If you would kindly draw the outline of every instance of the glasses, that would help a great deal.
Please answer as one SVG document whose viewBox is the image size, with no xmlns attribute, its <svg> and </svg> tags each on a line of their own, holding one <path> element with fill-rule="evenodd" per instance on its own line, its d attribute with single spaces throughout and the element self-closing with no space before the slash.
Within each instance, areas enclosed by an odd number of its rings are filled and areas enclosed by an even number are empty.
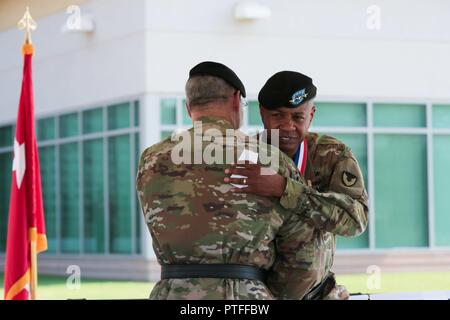
<svg viewBox="0 0 450 320">
<path fill-rule="evenodd" d="M 247 110 L 248 106 L 248 104 L 247 100 L 243 97 L 241 95 L 240 102 L 240 106 L 244 111 Z"/>
</svg>

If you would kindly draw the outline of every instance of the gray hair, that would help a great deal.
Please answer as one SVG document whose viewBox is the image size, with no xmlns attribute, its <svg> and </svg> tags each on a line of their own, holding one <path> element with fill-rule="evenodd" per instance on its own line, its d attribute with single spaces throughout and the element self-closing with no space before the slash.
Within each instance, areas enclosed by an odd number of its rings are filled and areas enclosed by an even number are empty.
<svg viewBox="0 0 450 320">
<path fill-rule="evenodd" d="M 187 102 L 190 107 L 203 106 L 212 102 L 221 101 L 225 101 L 231 96 L 235 89 L 222 79 L 214 76 L 204 75 L 206 76 L 196 76 L 189 79 L 186 84 L 185 87 Z"/>
</svg>

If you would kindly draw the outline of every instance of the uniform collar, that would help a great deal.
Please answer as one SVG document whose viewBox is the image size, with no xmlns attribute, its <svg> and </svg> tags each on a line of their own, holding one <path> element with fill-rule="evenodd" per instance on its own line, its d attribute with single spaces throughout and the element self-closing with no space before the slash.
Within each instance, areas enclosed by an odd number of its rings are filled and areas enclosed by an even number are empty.
<svg viewBox="0 0 450 320">
<path fill-rule="evenodd" d="M 209 116 L 204 116 L 200 118 L 196 121 L 201 121 L 204 126 L 206 123 L 208 128 L 214 127 L 226 129 L 234 129 L 233 125 L 229 121 L 219 117 Z"/>
</svg>

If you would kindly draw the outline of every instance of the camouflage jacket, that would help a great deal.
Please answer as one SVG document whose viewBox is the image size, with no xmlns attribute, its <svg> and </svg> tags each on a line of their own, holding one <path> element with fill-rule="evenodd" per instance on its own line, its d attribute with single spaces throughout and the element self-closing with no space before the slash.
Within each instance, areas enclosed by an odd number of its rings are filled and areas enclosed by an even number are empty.
<svg viewBox="0 0 450 320">
<path fill-rule="evenodd" d="M 294 176 L 288 179 L 284 194 L 280 201 L 283 207 L 295 211 L 311 225 L 314 229 L 310 242 L 303 245 L 298 252 L 298 260 L 313 261 L 306 269 L 300 271 L 305 285 L 310 281 L 311 288 L 321 282 L 328 273 L 333 263 L 336 244 L 335 235 L 348 236 L 356 236 L 360 234 L 366 229 L 368 222 L 368 197 L 364 185 L 363 177 L 357 161 L 350 150 L 345 144 L 330 136 L 308 133 L 307 138 L 307 160 L 305 175 L 306 184 Z M 282 297 L 290 294 L 288 286 L 279 291 L 274 291 L 275 295 Z M 307 208 L 305 211 L 305 195 Z"/>
<path fill-rule="evenodd" d="M 229 163 L 236 161 L 236 156 L 230 159 L 224 156 L 223 164 L 214 163 L 206 164 L 204 160 L 195 165 L 195 153 L 199 151 L 204 154 L 215 150 L 215 154 L 232 150 L 237 154 L 236 149 L 248 137 L 238 131 L 232 141 L 221 139 L 227 129 L 232 129 L 231 124 L 218 118 L 202 118 L 202 133 L 199 138 L 194 127 L 182 134 L 183 138 L 200 139 L 200 145 L 194 145 L 181 153 L 185 160 L 190 159 L 194 164 L 175 162 L 172 156 L 180 151 L 178 138 L 168 138 L 144 151 L 141 157 L 137 177 L 137 189 L 143 213 L 153 240 L 153 245 L 159 264 L 239 264 L 257 266 L 268 270 L 273 267 L 277 274 L 270 272 L 268 289 L 264 283 L 254 280 L 201 278 L 175 279 L 163 279 L 156 284 L 150 296 L 151 299 L 272 299 L 272 285 L 275 291 L 285 286 L 285 275 L 298 268 L 302 269 L 314 263 L 310 261 L 304 261 L 302 256 L 298 255 L 298 248 L 310 240 L 313 228 L 304 222 L 296 212 L 283 208 L 278 199 L 229 192 L 232 186 L 223 182 L 225 168 L 229 167 Z M 277 149 L 271 147 L 272 159 L 277 159 L 277 172 L 302 182 L 302 178 L 291 160 Z M 301 280 L 301 272 L 294 275 L 297 280 L 291 291 L 295 295 L 286 297 L 293 298 L 306 287 Z M 219 133 L 212 142 L 204 143 L 207 129 L 212 129 Z M 303 211 L 300 201 L 296 201 L 296 210 Z M 260 148 L 269 147 L 264 144 Z"/>
</svg>

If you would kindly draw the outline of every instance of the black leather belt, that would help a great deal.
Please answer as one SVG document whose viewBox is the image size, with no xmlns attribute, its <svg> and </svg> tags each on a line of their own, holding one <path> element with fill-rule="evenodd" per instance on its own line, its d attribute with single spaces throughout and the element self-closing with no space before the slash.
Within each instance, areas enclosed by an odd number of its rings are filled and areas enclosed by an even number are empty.
<svg viewBox="0 0 450 320">
<path fill-rule="evenodd" d="M 334 277 L 334 273 L 330 272 L 322 281 L 322 282 L 317 285 L 308 292 L 303 298 L 303 300 L 320 300 L 322 299 L 329 294 L 336 284 L 336 281 Z"/>
<path fill-rule="evenodd" d="M 218 278 L 241 279 L 258 280 L 264 282 L 266 281 L 267 270 L 258 267 L 245 265 L 227 264 L 179 264 L 177 265 L 161 265 L 161 279 L 182 278 Z"/>
</svg>

